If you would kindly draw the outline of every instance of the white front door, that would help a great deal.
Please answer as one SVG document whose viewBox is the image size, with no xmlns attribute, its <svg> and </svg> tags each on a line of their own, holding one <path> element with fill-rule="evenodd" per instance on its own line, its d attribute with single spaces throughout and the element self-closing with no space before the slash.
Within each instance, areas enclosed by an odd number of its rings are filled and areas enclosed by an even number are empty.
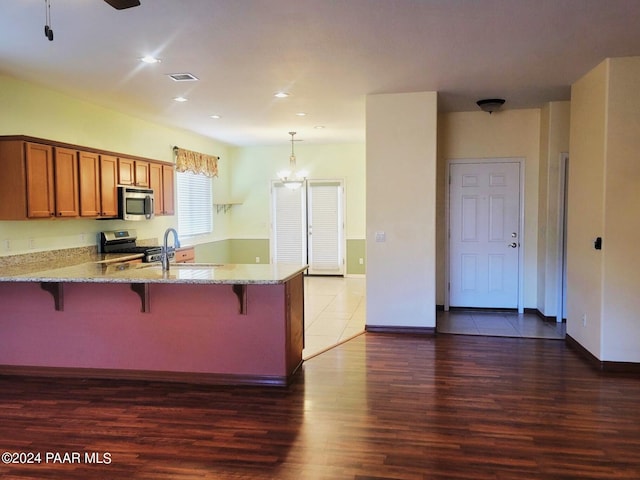
<svg viewBox="0 0 640 480">
<path fill-rule="evenodd" d="M 494 163 L 450 163 L 449 214 L 450 237 L 449 242 L 450 261 L 449 282 L 449 305 L 456 307 L 506 308 L 518 308 L 520 229 L 520 162 L 498 162 Z"/>
</svg>

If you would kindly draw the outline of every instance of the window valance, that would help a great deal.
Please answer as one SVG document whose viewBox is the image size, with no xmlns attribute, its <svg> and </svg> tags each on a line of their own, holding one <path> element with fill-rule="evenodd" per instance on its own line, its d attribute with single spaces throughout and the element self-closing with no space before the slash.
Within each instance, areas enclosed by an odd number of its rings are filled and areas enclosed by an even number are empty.
<svg viewBox="0 0 640 480">
<path fill-rule="evenodd" d="M 208 155 L 193 151 L 184 149 L 174 146 L 173 150 L 176 156 L 176 170 L 179 172 L 191 172 L 195 174 L 200 174 L 209 177 L 218 177 L 218 163 L 219 157 Z"/>
</svg>

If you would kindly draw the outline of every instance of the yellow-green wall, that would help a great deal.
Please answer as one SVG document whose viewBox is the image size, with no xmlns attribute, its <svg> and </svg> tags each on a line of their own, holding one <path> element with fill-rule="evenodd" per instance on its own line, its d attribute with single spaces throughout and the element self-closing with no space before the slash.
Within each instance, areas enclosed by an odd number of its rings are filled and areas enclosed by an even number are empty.
<svg viewBox="0 0 640 480">
<path fill-rule="evenodd" d="M 214 180 L 215 190 L 225 192 L 228 188 L 230 173 L 229 146 L 208 138 L 185 131 L 156 124 L 75 99 L 71 97 L 5 76 L 0 76 L 0 135 L 25 135 L 165 161 L 172 161 L 172 146 L 176 145 L 222 157 L 220 163 L 220 177 Z M 96 244 L 97 233 L 103 230 L 126 228 L 137 228 L 139 239 L 160 238 L 165 228 L 177 226 L 177 216 L 167 216 L 144 222 L 125 222 L 116 220 L 100 221 L 93 219 L 54 219 L 14 222 L 0 221 L 0 255 L 10 255 L 35 251 L 92 245 Z M 214 218 L 215 234 L 197 240 L 204 243 L 227 237 L 229 219 L 217 214 Z M 10 249 L 6 248 L 5 240 L 9 240 Z"/>
<path fill-rule="evenodd" d="M 233 174 L 227 199 L 242 203 L 232 207 L 229 236 L 236 244 L 234 257 L 254 261 L 256 256 L 265 257 L 263 244 L 247 242 L 245 240 L 262 240 L 268 242 L 271 234 L 270 227 L 270 195 L 271 182 L 277 179 L 277 172 L 287 167 L 289 162 L 290 147 L 283 138 L 283 144 L 278 146 L 233 148 L 232 160 Z M 320 145 L 308 144 L 296 143 L 295 150 L 298 168 L 307 170 L 309 179 L 340 179 L 344 181 L 345 189 L 345 227 L 347 246 L 347 273 L 352 274 L 364 273 L 364 265 L 359 265 L 358 258 L 365 258 L 362 246 L 365 236 L 365 146 L 361 144 L 338 144 Z M 299 132 L 299 138 L 304 141 L 304 132 Z M 240 254 L 243 247 L 249 249 Z"/>
</svg>

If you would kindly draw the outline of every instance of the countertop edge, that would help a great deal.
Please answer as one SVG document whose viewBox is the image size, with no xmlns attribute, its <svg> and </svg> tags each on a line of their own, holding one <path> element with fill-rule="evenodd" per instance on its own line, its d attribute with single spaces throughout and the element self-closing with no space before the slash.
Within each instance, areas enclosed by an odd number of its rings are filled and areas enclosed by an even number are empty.
<svg viewBox="0 0 640 480">
<path fill-rule="evenodd" d="M 143 276 L 135 276 L 136 268 L 130 270 L 131 276 L 120 276 L 116 273 L 106 273 L 99 276 L 72 276 L 56 275 L 54 271 L 36 272 L 25 274 L 4 276 L 0 275 L 0 282 L 13 283 L 89 283 L 112 284 L 199 284 L 222 285 L 272 285 L 283 284 L 308 269 L 308 265 L 299 265 L 280 278 L 223 278 L 219 279 L 211 278 L 182 278 L 170 277 L 172 270 L 162 273 L 163 277 L 147 278 Z M 87 262 L 86 265 L 96 265 L 98 262 Z M 188 264 L 181 268 L 188 269 Z"/>
</svg>

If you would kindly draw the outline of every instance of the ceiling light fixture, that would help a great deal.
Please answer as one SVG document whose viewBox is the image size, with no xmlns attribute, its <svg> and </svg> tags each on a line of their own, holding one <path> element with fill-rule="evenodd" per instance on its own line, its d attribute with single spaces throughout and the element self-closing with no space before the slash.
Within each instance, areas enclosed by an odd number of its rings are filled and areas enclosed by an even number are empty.
<svg viewBox="0 0 640 480">
<path fill-rule="evenodd" d="M 476 102 L 480 109 L 491 114 L 495 111 L 499 110 L 505 102 L 505 99 L 495 98 L 493 99 L 483 99 Z"/>
<path fill-rule="evenodd" d="M 283 170 L 277 173 L 280 180 L 284 185 L 286 187 L 290 189 L 295 189 L 300 188 L 306 179 L 307 173 L 305 170 L 296 171 L 296 158 L 294 152 L 294 137 L 297 132 L 288 132 L 291 136 L 291 150 L 289 170 Z"/>
<path fill-rule="evenodd" d="M 174 101 L 179 102 L 186 102 L 187 100 L 187 98 L 180 96 L 179 97 L 175 97 L 174 100 Z"/>
<path fill-rule="evenodd" d="M 307 114 L 303 112 L 299 112 L 295 114 L 297 115 L 295 116 L 303 117 L 307 115 Z"/>
<path fill-rule="evenodd" d="M 279 92 L 277 92 L 273 95 L 277 98 L 285 98 L 289 96 L 289 93 L 281 91 Z"/>
<path fill-rule="evenodd" d="M 162 61 L 161 60 L 153 56 L 149 55 L 145 55 L 144 57 L 140 58 L 140 62 L 141 61 L 145 63 L 150 64 L 160 63 Z"/>
<path fill-rule="evenodd" d="M 213 114 L 215 115 L 210 115 L 210 118 L 215 119 L 219 119 L 222 117 L 219 115 Z"/>
</svg>

